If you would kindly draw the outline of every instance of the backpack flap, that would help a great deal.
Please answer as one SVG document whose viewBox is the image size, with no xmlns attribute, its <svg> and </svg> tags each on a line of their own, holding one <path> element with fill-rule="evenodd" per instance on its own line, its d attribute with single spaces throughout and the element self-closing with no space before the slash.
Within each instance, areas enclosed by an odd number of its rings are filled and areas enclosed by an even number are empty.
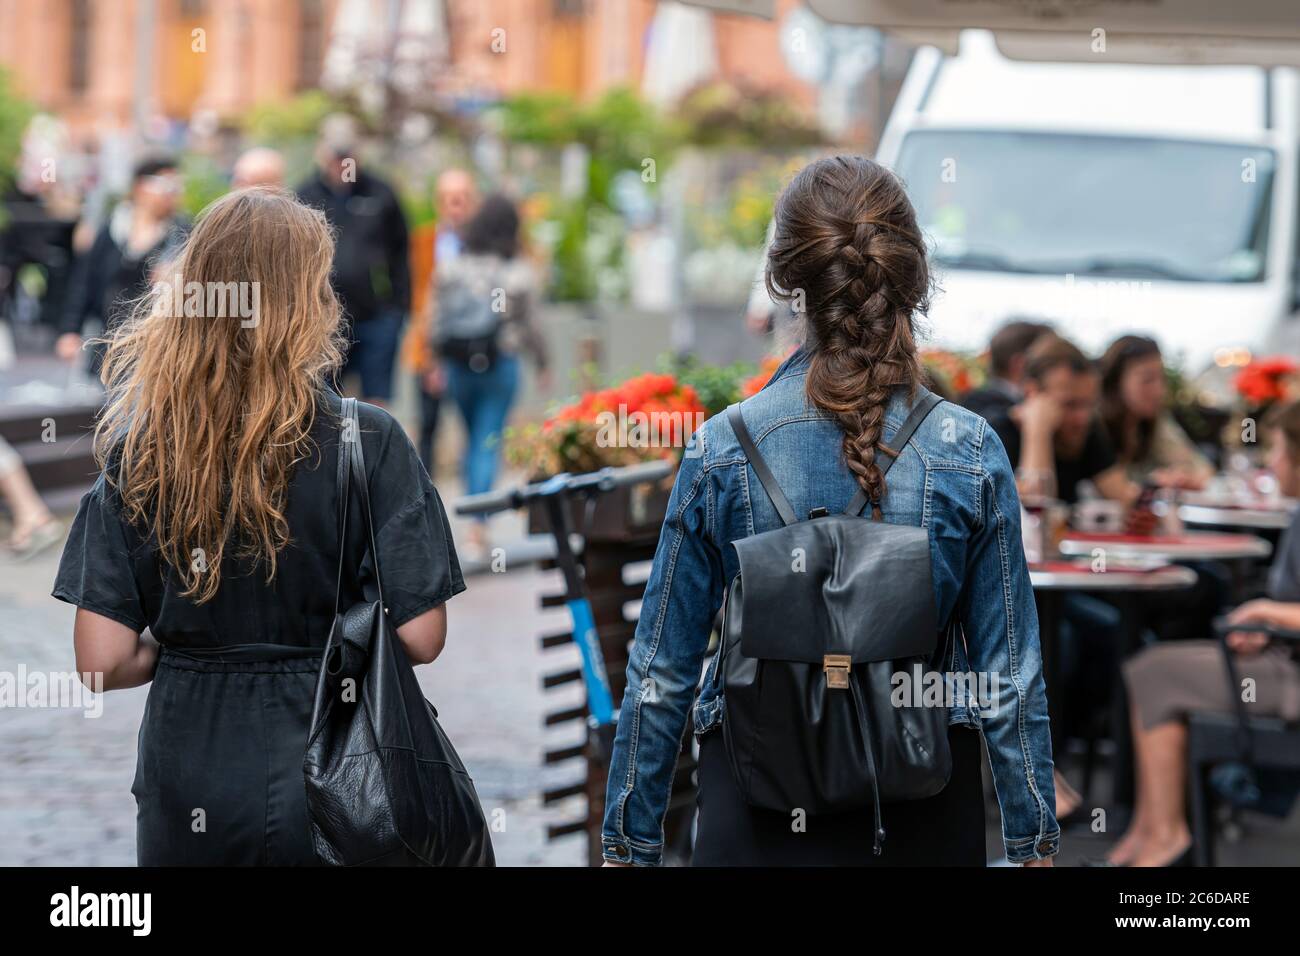
<svg viewBox="0 0 1300 956">
<path fill-rule="evenodd" d="M 732 542 L 739 558 L 741 585 L 732 592 L 745 626 L 741 631 L 740 652 L 745 658 L 823 664 L 828 655 L 847 656 L 853 664 L 932 655 L 938 642 L 937 614 L 934 605 L 928 536 L 924 528 L 835 515 L 793 524 Z"/>
</svg>

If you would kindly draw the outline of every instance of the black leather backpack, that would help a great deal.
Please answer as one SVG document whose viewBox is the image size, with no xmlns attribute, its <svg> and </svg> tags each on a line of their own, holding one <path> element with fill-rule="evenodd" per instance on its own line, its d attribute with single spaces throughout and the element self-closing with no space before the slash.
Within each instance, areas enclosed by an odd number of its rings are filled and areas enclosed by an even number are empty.
<svg viewBox="0 0 1300 956">
<path fill-rule="evenodd" d="M 748 459 L 781 518 L 784 526 L 733 542 L 741 567 L 724 595 L 721 655 L 712 680 L 723 682 L 725 747 L 741 794 L 752 805 L 785 813 L 801 810 L 810 815 L 875 808 L 875 854 L 884 839 L 880 802 L 920 799 L 941 792 L 951 772 L 947 706 L 913 705 L 920 695 L 894 694 L 896 673 L 912 681 L 930 670 L 942 652 L 934 605 L 928 536 L 925 528 L 885 523 L 873 505 L 873 521 L 860 516 L 868 498 L 861 489 L 843 514 L 829 515 L 821 508 L 801 522 L 761 456 L 735 404 L 727 415 Z M 942 400 L 927 391 L 888 445 L 900 454 L 917 427 Z M 896 457 L 886 456 L 880 468 L 886 473 Z"/>
</svg>

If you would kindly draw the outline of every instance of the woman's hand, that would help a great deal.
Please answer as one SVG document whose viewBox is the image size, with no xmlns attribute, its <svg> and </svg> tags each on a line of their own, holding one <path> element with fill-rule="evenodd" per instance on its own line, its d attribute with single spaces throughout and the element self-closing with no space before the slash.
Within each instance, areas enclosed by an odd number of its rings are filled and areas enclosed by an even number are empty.
<svg viewBox="0 0 1300 956">
<path fill-rule="evenodd" d="M 602 868 L 627 868 L 631 867 L 631 864 L 606 860 L 602 864 Z"/>
<path fill-rule="evenodd" d="M 444 367 L 440 359 L 435 358 L 421 374 L 422 388 L 429 395 L 441 395 L 446 389 L 446 376 Z"/>
<path fill-rule="evenodd" d="M 1053 435 L 1061 420 L 1061 406 L 1053 396 L 1040 392 L 1028 397 L 1018 405 L 1013 407 L 1010 412 L 1011 417 L 1027 432 L 1039 437 L 1049 437 Z"/>
<path fill-rule="evenodd" d="M 1027 861 L 1021 865 L 1024 867 L 1039 867 L 1054 868 L 1053 857 L 1049 857 L 1044 859 L 1036 859 Z"/>
<path fill-rule="evenodd" d="M 1300 603 L 1282 602 L 1266 599 L 1257 599 L 1245 603 L 1229 614 L 1227 619 L 1229 624 L 1262 624 L 1285 630 L 1300 630 Z M 1269 643 L 1268 635 L 1251 631 L 1232 631 L 1227 637 L 1228 646 L 1236 652 L 1245 655 L 1258 653 Z"/>
<path fill-rule="evenodd" d="M 80 353 L 83 345 L 82 336 L 74 332 L 61 334 L 55 341 L 55 353 L 58 358 L 65 361 L 74 361 Z"/>
</svg>

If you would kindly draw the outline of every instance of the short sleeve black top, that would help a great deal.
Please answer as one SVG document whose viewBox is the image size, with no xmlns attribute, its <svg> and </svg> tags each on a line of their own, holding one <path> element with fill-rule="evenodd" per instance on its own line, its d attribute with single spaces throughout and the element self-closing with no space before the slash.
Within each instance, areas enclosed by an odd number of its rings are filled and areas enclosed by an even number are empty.
<svg viewBox="0 0 1300 956">
<path fill-rule="evenodd" d="M 83 498 L 66 543 L 52 594 L 57 598 L 122 623 L 138 632 L 148 628 L 163 645 L 194 648 L 264 643 L 323 648 L 332 625 L 340 545 L 337 531 L 336 490 L 341 398 L 327 391 L 321 397 L 312 431 L 313 453 L 294 467 L 285 503 L 290 542 L 278 555 L 276 576 L 268 583 L 264 564 L 236 557 L 228 547 L 218 593 L 204 605 L 182 596 L 179 581 L 151 539 L 123 519 L 118 491 L 102 476 Z M 400 626 L 465 589 L 443 503 L 405 432 L 385 410 L 359 403 L 358 410 L 385 601 L 393 626 Z M 360 501 L 353 493 L 344 548 L 340 607 L 374 597 L 374 561 L 369 553 Z"/>
<path fill-rule="evenodd" d="M 1077 485 L 1082 481 L 1090 480 L 1115 465 L 1118 460 L 1101 424 L 1094 420 L 1080 453 L 1072 457 L 1063 456 L 1059 450 L 1055 452 L 1054 461 L 1058 498 L 1072 504 L 1078 501 Z M 1013 469 L 1018 468 L 1021 451 L 1021 432 L 1008 407 L 1001 409 L 989 409 L 986 419 L 1002 441 Z"/>
</svg>

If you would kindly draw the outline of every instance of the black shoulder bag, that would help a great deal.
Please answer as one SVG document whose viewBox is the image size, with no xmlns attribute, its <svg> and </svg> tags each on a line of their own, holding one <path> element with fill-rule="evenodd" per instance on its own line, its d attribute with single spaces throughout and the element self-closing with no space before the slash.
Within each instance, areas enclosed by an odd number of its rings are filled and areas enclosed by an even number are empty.
<svg viewBox="0 0 1300 956">
<path fill-rule="evenodd" d="M 330 865 L 445 866 L 493 866 L 495 861 L 488 829 L 473 783 L 421 690 L 412 667 L 386 613 L 355 399 L 345 399 L 339 444 L 338 493 L 339 560 L 334 622 L 318 679 L 304 767 L 312 840 L 319 860 Z M 377 599 L 339 611 L 351 484 L 355 481 L 360 497 L 376 579 Z"/>
</svg>

